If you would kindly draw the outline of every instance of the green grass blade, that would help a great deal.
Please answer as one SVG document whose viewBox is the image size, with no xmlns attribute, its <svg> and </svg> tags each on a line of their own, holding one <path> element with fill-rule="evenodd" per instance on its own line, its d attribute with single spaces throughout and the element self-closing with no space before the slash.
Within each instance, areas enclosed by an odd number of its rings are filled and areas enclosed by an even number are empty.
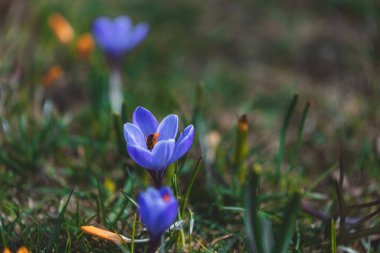
<svg viewBox="0 0 380 253">
<path fill-rule="evenodd" d="M 124 140 L 123 129 L 123 125 L 122 120 L 120 114 L 116 113 L 113 113 L 113 124 L 115 132 L 115 136 L 118 147 L 118 150 L 121 156 L 126 154 L 126 146 Z"/>
<path fill-rule="evenodd" d="M 122 191 L 121 193 L 127 198 L 128 198 L 128 199 L 134 206 L 138 207 L 138 206 L 137 202 L 126 193 L 127 192 Z"/>
<path fill-rule="evenodd" d="M 131 247 L 131 253 L 134 253 L 135 236 L 136 226 L 137 216 L 135 212 L 134 216 L 132 229 L 131 244 L 130 249 Z"/>
<path fill-rule="evenodd" d="M 55 243 L 56 240 L 59 239 L 59 235 L 64 221 L 64 215 L 66 211 L 68 204 L 74 191 L 74 188 L 73 188 L 70 193 L 68 198 L 59 214 L 54 230 L 51 237 L 50 238 L 48 244 L 46 253 L 47 252 L 51 252 L 53 243 Z"/>
<path fill-rule="evenodd" d="M 301 121 L 299 125 L 297 136 L 297 140 L 295 150 L 293 156 L 292 162 L 291 169 L 295 167 L 298 154 L 300 150 L 302 139 L 302 135 L 305 123 L 310 106 L 310 104 L 311 103 L 307 102 L 302 114 Z"/>
<path fill-rule="evenodd" d="M 295 226 L 300 204 L 300 197 L 299 193 L 294 193 L 291 199 L 286 208 L 282 219 L 282 223 L 279 228 L 278 235 L 274 249 L 272 252 L 275 253 L 286 253 L 288 250 L 289 244 L 290 244 L 293 233 Z"/>
<path fill-rule="evenodd" d="M 283 126 L 282 126 L 280 134 L 280 138 L 277 156 L 276 163 L 276 167 L 275 176 L 276 182 L 278 185 L 281 174 L 281 167 L 284 153 L 284 149 L 286 138 L 288 127 L 289 127 L 290 119 L 292 115 L 298 100 L 298 96 L 299 95 L 295 94 L 289 106 L 283 122 Z"/>
<path fill-rule="evenodd" d="M 331 220 L 330 227 L 330 232 L 331 248 L 331 253 L 336 253 L 337 248 L 336 241 L 336 235 L 335 226 L 335 222 L 332 218 Z"/>
<path fill-rule="evenodd" d="M 189 249 L 189 252 L 192 252 L 192 236 L 194 225 L 194 213 L 189 209 L 190 222 L 189 227 L 188 241 L 189 241 L 188 245 Z"/>
<path fill-rule="evenodd" d="M 124 123 L 128 121 L 129 121 L 129 117 L 128 117 L 130 114 L 128 106 L 126 101 L 124 100 L 123 99 L 121 113 L 121 117 L 122 123 Z"/>
<path fill-rule="evenodd" d="M 244 222 L 244 226 L 247 238 L 248 246 L 247 248 L 249 253 L 262 253 L 258 249 L 257 242 L 255 236 L 255 226 L 257 225 L 256 221 L 258 206 L 257 192 L 258 184 L 258 178 L 256 174 L 252 174 L 250 179 L 248 185 L 245 196 L 245 201 L 246 209 Z"/>
<path fill-rule="evenodd" d="M 257 231 L 257 235 L 256 237 L 258 241 L 260 240 L 260 244 L 259 242 L 260 247 L 261 253 L 271 253 L 274 247 L 274 241 L 272 225 L 270 221 L 263 215 L 259 213 L 258 213 L 257 217 L 257 221 L 258 227 L 262 229 L 259 231 Z"/>
<path fill-rule="evenodd" d="M 187 204 L 189 196 L 190 193 L 193 185 L 195 181 L 195 179 L 201 167 L 202 155 L 198 160 L 191 176 L 191 178 L 186 190 L 183 200 L 181 208 L 181 215 L 183 218 Z"/>
<path fill-rule="evenodd" d="M 98 196 L 98 206 L 99 212 L 98 211 L 99 222 L 100 220 L 101 224 L 106 225 L 106 220 L 105 222 L 106 217 L 104 203 L 103 193 L 101 184 L 99 180 L 97 180 Z"/>
</svg>

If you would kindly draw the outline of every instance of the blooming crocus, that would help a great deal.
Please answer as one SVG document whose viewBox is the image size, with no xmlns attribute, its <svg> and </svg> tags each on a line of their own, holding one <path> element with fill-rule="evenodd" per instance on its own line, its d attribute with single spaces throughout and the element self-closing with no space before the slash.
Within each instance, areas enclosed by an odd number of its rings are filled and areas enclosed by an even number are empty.
<svg viewBox="0 0 380 253">
<path fill-rule="evenodd" d="M 119 16 L 118 18 L 112 19 L 105 17 L 99 17 L 93 22 L 92 31 L 94 38 L 98 45 L 104 52 L 109 62 L 111 69 L 109 80 L 109 99 L 111 103 L 112 111 L 120 114 L 122 102 L 122 83 L 120 69 L 120 65 L 123 55 L 133 49 L 145 39 L 149 30 L 149 26 L 145 23 L 140 23 L 135 26 L 132 25 L 131 19 L 127 16 Z"/>
<path fill-rule="evenodd" d="M 154 252 L 158 247 L 161 235 L 173 224 L 176 219 L 178 211 L 178 201 L 173 195 L 172 190 L 168 187 L 163 187 L 158 190 L 150 186 L 146 191 L 139 194 L 138 199 L 138 212 L 140 215 L 142 222 L 146 227 L 150 236 L 150 243 L 149 252 Z"/>
<path fill-rule="evenodd" d="M 119 16 L 118 18 L 112 19 L 105 17 L 100 17 L 95 20 L 92 27 L 92 33 L 97 43 L 111 61 L 118 63 L 121 59 L 123 55 L 133 49 L 144 40 L 148 33 L 149 29 L 148 25 L 145 23 L 140 23 L 135 26 L 133 26 L 131 19 L 127 16 Z"/>
<path fill-rule="evenodd" d="M 140 166 L 147 169 L 151 175 L 154 181 L 156 187 L 161 187 L 164 173 L 166 168 L 171 164 L 183 156 L 189 150 L 192 145 L 194 136 L 194 129 L 193 125 L 188 125 L 180 135 L 177 141 L 175 139 L 177 135 L 178 127 L 178 116 L 174 114 L 169 115 L 166 117 L 159 123 L 150 111 L 142 107 L 137 107 L 133 114 L 133 123 L 124 123 L 124 134 L 127 145 L 127 150 L 131 158 Z"/>
</svg>

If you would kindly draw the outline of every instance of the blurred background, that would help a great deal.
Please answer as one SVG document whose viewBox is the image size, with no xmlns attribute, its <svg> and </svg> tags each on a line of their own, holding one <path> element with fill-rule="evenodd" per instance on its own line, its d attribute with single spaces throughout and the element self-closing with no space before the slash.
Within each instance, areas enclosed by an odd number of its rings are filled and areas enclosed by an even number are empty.
<svg viewBox="0 0 380 253">
<path fill-rule="evenodd" d="M 122 74 L 125 96 L 131 109 L 139 104 L 152 109 L 156 113 L 169 113 L 174 104 L 178 111 L 189 113 L 196 99 L 195 88 L 200 81 L 204 84 L 204 109 L 211 128 L 217 128 L 223 131 L 230 128 L 240 113 L 249 112 L 256 141 L 274 142 L 268 149 L 275 148 L 276 144 L 273 135 L 280 128 L 285 106 L 294 93 L 298 93 L 302 102 L 310 101 L 311 108 L 305 131 L 306 138 L 316 150 L 305 144 L 305 162 L 311 166 L 326 165 L 335 160 L 341 149 L 355 163 L 359 160 L 366 163 L 366 150 L 370 149 L 379 134 L 380 60 L 380 3 L 376 1 L 334 0 L 311 1 L 305 0 L 285 1 L 176 1 L 166 0 L 158 2 L 143 1 L 46 1 L 2 0 L 0 4 L 0 71 L 1 91 L 12 90 L 8 100 L 1 100 L 3 117 L 11 113 L 9 109 L 20 97 L 19 90 L 28 90 L 28 96 L 34 97 L 33 107 L 42 107 L 43 96 L 51 98 L 55 107 L 62 113 L 78 112 L 89 106 L 99 106 L 99 99 L 107 89 L 108 67 L 102 54 L 98 48 L 85 61 L 76 55 L 75 43 L 82 34 L 91 31 L 92 21 L 99 16 L 113 17 L 125 14 L 130 15 L 134 23 L 145 21 L 149 23 L 151 30 L 147 39 L 135 50 L 124 57 Z M 48 24 L 49 17 L 54 11 L 62 14 L 72 26 L 75 36 L 71 44 L 63 45 L 57 39 Z M 54 66 L 59 66 L 61 71 L 58 79 L 44 86 L 44 75 Z M 365 164 L 356 164 L 364 169 Z M 364 157 L 357 159 L 363 153 Z"/>
</svg>

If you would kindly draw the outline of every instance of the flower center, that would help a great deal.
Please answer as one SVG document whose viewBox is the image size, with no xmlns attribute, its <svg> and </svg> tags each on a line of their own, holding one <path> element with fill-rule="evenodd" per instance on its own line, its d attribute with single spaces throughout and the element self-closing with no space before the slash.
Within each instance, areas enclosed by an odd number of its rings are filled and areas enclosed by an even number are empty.
<svg viewBox="0 0 380 253">
<path fill-rule="evenodd" d="M 152 150 L 154 146 L 155 146 L 158 141 L 158 138 L 160 134 L 157 132 L 154 133 L 148 136 L 146 141 L 146 145 L 149 150 Z"/>
<path fill-rule="evenodd" d="M 168 202 L 170 199 L 170 198 L 169 194 L 164 194 L 163 198 L 164 202 Z"/>
</svg>

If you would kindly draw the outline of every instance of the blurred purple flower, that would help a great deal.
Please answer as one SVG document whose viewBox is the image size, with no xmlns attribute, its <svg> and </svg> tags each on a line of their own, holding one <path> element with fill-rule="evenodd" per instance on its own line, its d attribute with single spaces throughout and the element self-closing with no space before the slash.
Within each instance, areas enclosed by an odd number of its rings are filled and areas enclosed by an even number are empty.
<svg viewBox="0 0 380 253">
<path fill-rule="evenodd" d="M 129 123 L 124 123 L 124 135 L 126 140 L 128 153 L 135 162 L 142 167 L 148 169 L 155 183 L 156 187 L 162 187 L 162 179 L 165 169 L 171 164 L 183 156 L 189 150 L 192 145 L 194 136 L 194 129 L 193 125 L 188 125 L 180 135 L 177 141 L 175 139 L 177 135 L 178 127 L 178 116 L 174 114 L 169 115 L 166 117 L 159 123 L 150 111 L 142 107 L 137 107 L 133 115 L 133 124 Z"/>
<path fill-rule="evenodd" d="M 175 222 L 177 216 L 178 210 L 178 201 L 173 195 L 172 190 L 168 187 L 163 187 L 158 190 L 150 186 L 145 192 L 141 192 L 138 197 L 138 212 L 141 218 L 142 222 L 146 227 L 149 233 L 151 238 L 150 245 L 150 252 L 154 252 L 159 244 L 160 238 L 163 233 Z"/>
<path fill-rule="evenodd" d="M 149 27 L 147 23 L 140 23 L 135 26 L 132 25 L 131 19 L 127 16 L 120 16 L 112 20 L 112 19 L 105 17 L 100 17 L 96 19 L 93 23 L 92 28 L 92 33 L 96 41 L 99 46 L 112 61 L 119 62 L 124 53 L 130 51 L 134 48 L 145 39 L 149 31 Z"/>
</svg>

